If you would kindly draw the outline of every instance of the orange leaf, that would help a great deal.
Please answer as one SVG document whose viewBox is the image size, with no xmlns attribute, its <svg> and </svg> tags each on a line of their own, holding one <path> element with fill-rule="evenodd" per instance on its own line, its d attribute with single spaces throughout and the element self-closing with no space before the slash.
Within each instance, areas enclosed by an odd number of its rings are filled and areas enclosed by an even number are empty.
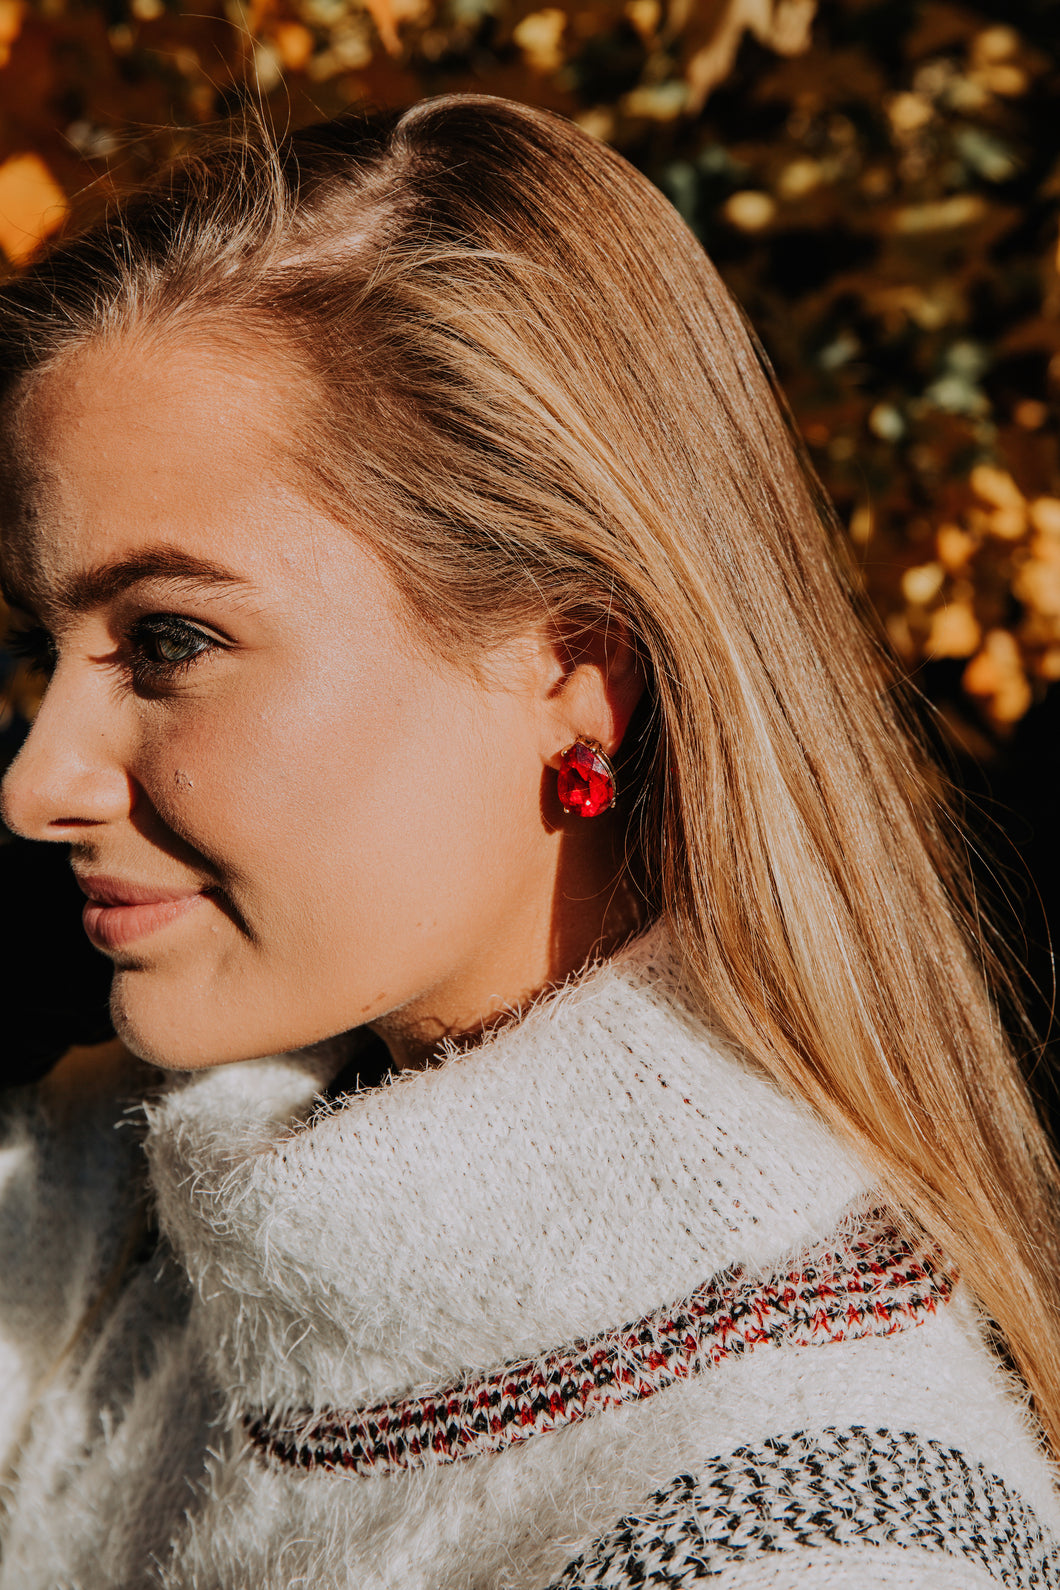
<svg viewBox="0 0 1060 1590">
<path fill-rule="evenodd" d="M 0 66 L 5 65 L 10 57 L 11 47 L 18 36 L 22 25 L 24 9 L 23 0 L 0 0 Z"/>
<path fill-rule="evenodd" d="M 13 263 L 20 264 L 28 259 L 42 240 L 62 224 L 69 210 L 65 196 L 41 158 L 32 152 L 11 156 L 0 167 L 0 246 Z"/>
<path fill-rule="evenodd" d="M 301 71 L 305 69 L 313 53 L 314 43 L 313 35 L 309 29 L 301 23 L 290 21 L 283 21 L 276 26 L 273 32 L 273 40 L 284 67 L 292 71 Z"/>
<path fill-rule="evenodd" d="M 397 30 L 393 4 L 393 0 L 364 0 L 365 7 L 371 16 L 384 46 L 388 53 L 393 56 L 400 54 L 401 46 Z"/>
</svg>

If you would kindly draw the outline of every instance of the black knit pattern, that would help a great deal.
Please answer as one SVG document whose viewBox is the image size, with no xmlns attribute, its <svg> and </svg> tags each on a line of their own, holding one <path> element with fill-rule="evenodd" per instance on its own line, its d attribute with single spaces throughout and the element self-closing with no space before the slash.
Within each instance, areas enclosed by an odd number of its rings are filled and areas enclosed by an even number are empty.
<svg viewBox="0 0 1060 1590">
<path fill-rule="evenodd" d="M 697 1584 L 737 1564 L 767 1553 L 838 1546 L 908 1548 L 941 1552 L 964 1559 L 987 1571 L 999 1584 L 1024 1590 L 1060 1590 L 1060 1546 L 1044 1530 L 1031 1510 L 996 1476 L 955 1449 L 905 1433 L 854 1427 L 776 1437 L 709 1461 L 698 1478 L 684 1473 L 650 1498 L 644 1509 L 623 1519 L 566 1569 L 550 1590 L 632 1590 L 632 1586 L 683 1587 Z"/>
</svg>

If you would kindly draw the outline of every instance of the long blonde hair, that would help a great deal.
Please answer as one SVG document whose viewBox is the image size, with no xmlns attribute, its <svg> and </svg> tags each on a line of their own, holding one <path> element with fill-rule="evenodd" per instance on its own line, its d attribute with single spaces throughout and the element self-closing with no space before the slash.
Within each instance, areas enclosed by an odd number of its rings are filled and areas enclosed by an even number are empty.
<svg viewBox="0 0 1060 1590">
<path fill-rule="evenodd" d="M 183 156 L 155 185 L 0 291 L 0 345 L 7 396 L 89 338 L 187 328 L 265 350 L 291 375 L 290 462 L 315 496 L 372 540 L 439 648 L 468 659 L 500 630 L 540 614 L 627 625 L 652 683 L 650 707 L 631 750 L 630 867 L 652 910 L 668 918 L 702 1007 L 789 1093 L 804 1098 L 872 1163 L 891 1199 L 949 1249 L 1026 1382 L 1054 1452 L 1060 1456 L 1060 1275 L 1055 1164 L 987 989 L 992 971 L 947 805 L 899 719 L 886 658 L 858 618 L 832 531 L 742 319 L 700 247 L 662 197 L 614 152 L 554 115 L 483 96 L 427 100 L 398 117 L 346 117 L 280 142 L 245 127 Z"/>
</svg>

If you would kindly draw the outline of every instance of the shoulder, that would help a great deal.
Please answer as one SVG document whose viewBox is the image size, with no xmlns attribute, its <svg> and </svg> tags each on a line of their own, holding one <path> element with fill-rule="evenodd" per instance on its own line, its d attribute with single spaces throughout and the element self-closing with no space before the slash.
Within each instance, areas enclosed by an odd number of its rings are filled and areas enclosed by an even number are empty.
<svg viewBox="0 0 1060 1590">
<path fill-rule="evenodd" d="M 43 1083 L 7 1090 L 0 1100 L 0 1273 L 5 1278 L 0 1304 L 0 1427 L 14 1431 L 39 1384 L 66 1349 L 87 1313 L 96 1312 L 109 1276 L 128 1253 L 142 1245 L 145 1232 L 145 1168 L 137 1123 L 138 1106 L 154 1074 L 116 1043 L 70 1051 Z"/>
<path fill-rule="evenodd" d="M 563 1572 L 550 1590 L 625 1590 L 637 1586 L 714 1583 L 781 1590 L 805 1583 L 809 1572 L 820 1585 L 969 1590 L 974 1585 L 1060 1586 L 1060 1547 L 1024 1500 L 985 1464 L 971 1462 L 959 1449 L 900 1430 L 853 1427 L 776 1436 L 711 1459 L 696 1473 L 681 1473 L 612 1527 Z"/>
<path fill-rule="evenodd" d="M 0 1233 L 6 1234 L 16 1218 L 20 1228 L 19 1243 L 25 1246 L 25 1218 L 35 1221 L 38 1211 L 55 1212 L 65 1196 L 74 1199 L 68 1216 L 78 1225 L 91 1220 L 99 1207 L 109 1202 L 116 1182 L 143 1158 L 137 1133 L 142 1104 L 157 1081 L 157 1074 L 114 1041 L 87 1048 L 72 1048 L 41 1082 L 0 1090 L 0 1151 L 3 1174 L 0 1196 Z"/>
<path fill-rule="evenodd" d="M 807 1581 L 841 1590 L 871 1583 L 875 1590 L 969 1590 L 978 1585 L 1060 1587 L 1060 1500 L 1024 1395 L 991 1352 L 976 1305 L 927 1238 L 918 1246 L 883 1221 L 874 1237 L 871 1221 L 827 1253 L 804 1255 L 774 1275 L 723 1286 L 701 1369 L 657 1404 L 657 1431 L 647 1430 L 648 1407 L 639 1416 L 652 1458 L 639 1499 L 628 1489 L 611 1522 L 583 1537 L 583 1548 L 550 1590 L 626 1590 L 626 1586 L 720 1583 L 727 1590 L 793 1590 Z"/>
</svg>

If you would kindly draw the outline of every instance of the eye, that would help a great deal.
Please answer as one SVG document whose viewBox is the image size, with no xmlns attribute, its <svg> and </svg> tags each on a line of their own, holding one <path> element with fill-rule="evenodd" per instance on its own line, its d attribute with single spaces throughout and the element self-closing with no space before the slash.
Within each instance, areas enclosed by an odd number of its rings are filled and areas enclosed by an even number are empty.
<svg viewBox="0 0 1060 1590">
<path fill-rule="evenodd" d="M 137 683 L 157 682 L 189 668 L 202 656 L 218 648 L 220 643 L 216 638 L 189 621 L 173 614 L 150 614 L 136 621 L 129 631 L 132 673 Z"/>
<path fill-rule="evenodd" d="M 25 625 L 13 624 L 4 638 L 3 645 L 8 654 L 26 665 L 31 671 L 48 676 L 54 671 L 57 659 L 55 643 L 50 633 L 41 625 Z"/>
</svg>

